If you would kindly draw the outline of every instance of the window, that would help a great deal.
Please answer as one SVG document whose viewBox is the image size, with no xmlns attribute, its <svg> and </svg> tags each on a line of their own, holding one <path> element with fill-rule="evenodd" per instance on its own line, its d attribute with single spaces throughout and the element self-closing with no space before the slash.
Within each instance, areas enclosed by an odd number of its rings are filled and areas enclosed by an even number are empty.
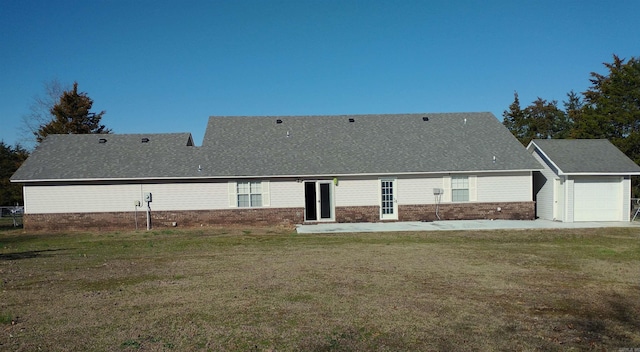
<svg viewBox="0 0 640 352">
<path fill-rule="evenodd" d="M 270 194 L 269 196 L 270 182 L 267 180 L 255 180 L 251 181 L 228 181 L 228 195 L 229 207 L 235 208 L 238 207 L 263 207 L 270 206 Z"/>
<path fill-rule="evenodd" d="M 237 182 L 237 207 L 262 207 L 262 183 L 259 181 L 252 181 L 250 182 Z"/>
<path fill-rule="evenodd" d="M 466 176 L 455 176 L 451 178 L 452 202 L 469 202 L 469 178 Z"/>
</svg>

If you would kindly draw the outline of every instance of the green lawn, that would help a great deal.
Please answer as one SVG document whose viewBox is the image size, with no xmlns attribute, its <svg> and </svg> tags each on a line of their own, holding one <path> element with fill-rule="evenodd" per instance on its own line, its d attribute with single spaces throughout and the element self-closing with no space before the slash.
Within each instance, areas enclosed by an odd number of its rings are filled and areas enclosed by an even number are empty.
<svg viewBox="0 0 640 352">
<path fill-rule="evenodd" d="M 287 228 L 206 228 L 195 230 L 109 233 L 33 234 L 9 230 L 0 231 L 0 350 L 15 351 L 348 351 L 485 350 L 614 350 L 640 346 L 640 230 L 629 228 L 553 231 L 498 231 L 301 235 Z"/>
</svg>

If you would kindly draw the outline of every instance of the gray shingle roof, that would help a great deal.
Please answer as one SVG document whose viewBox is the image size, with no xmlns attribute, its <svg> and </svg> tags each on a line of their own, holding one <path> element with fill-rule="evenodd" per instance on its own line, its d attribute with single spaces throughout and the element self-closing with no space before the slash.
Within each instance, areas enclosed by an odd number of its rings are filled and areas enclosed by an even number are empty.
<svg viewBox="0 0 640 352">
<path fill-rule="evenodd" d="M 174 133 L 170 134 L 112 134 L 50 135 L 43 141 L 10 179 L 23 181 L 50 180 L 103 179 L 153 177 L 170 177 L 183 176 L 184 164 L 188 164 L 190 159 L 194 158 L 193 152 L 194 148 L 190 133 Z M 107 141 L 100 144 L 101 138 Z M 149 139 L 143 143 L 142 138 Z"/>
<path fill-rule="evenodd" d="M 491 113 L 472 113 L 420 114 L 318 116 L 232 117 L 210 117 L 202 147 L 216 150 L 215 158 L 219 173 L 230 175 L 328 175 L 439 172 L 537 169 L 541 167 L 526 151 L 504 126 Z"/>
<path fill-rule="evenodd" d="M 57 135 L 48 137 L 11 179 L 17 181 L 76 179 L 179 178 L 253 176 L 334 176 L 360 174 L 385 174 L 527 170 L 538 169 L 542 167 L 491 113 L 461 113 L 429 114 L 245 117 L 210 117 L 202 147 L 187 146 L 188 134 L 112 135 Z M 142 137 L 149 137 L 149 143 L 139 143 Z M 108 143 L 98 144 L 99 138 L 106 138 Z"/>
<path fill-rule="evenodd" d="M 579 139 L 575 140 L 567 139 L 548 139 L 546 140 L 533 140 L 531 143 L 536 146 L 560 169 L 562 173 L 596 173 L 627 174 L 635 174 L 640 173 L 640 167 L 637 165 L 609 141 L 605 139 Z"/>
</svg>

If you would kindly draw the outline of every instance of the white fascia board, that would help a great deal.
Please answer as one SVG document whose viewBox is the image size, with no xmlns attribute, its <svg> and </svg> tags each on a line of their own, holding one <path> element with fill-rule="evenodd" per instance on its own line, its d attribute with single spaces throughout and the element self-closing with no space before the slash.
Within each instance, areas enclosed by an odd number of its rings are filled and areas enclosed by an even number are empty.
<svg viewBox="0 0 640 352">
<path fill-rule="evenodd" d="M 530 145 L 534 147 L 534 152 L 539 151 L 545 159 L 549 161 L 556 170 L 558 170 L 558 175 L 563 175 L 565 174 L 557 164 L 533 141 L 531 141 L 527 147 L 528 150 Z"/>
<path fill-rule="evenodd" d="M 218 176 L 179 177 L 151 177 L 129 178 L 81 178 L 59 179 L 40 179 L 18 180 L 10 180 L 14 183 L 34 183 L 57 182 L 94 182 L 117 181 L 134 181 L 138 182 L 163 180 L 168 181 L 206 180 L 215 179 L 255 179 L 278 178 L 306 178 L 329 177 L 347 177 L 370 176 L 374 177 L 378 176 L 383 177 L 390 176 L 413 175 L 437 175 L 460 174 L 474 174 L 497 173 L 530 172 L 540 170 L 538 169 L 512 169 L 510 170 L 470 170 L 456 171 L 418 172 L 379 173 L 334 174 L 320 174 L 298 175 L 240 175 Z"/>
<path fill-rule="evenodd" d="M 640 172 L 570 172 L 566 173 L 561 173 L 561 175 L 570 176 L 640 176 Z"/>
<path fill-rule="evenodd" d="M 535 145 L 534 141 L 532 139 L 527 146 L 526 149 L 528 149 L 533 145 Z"/>
</svg>

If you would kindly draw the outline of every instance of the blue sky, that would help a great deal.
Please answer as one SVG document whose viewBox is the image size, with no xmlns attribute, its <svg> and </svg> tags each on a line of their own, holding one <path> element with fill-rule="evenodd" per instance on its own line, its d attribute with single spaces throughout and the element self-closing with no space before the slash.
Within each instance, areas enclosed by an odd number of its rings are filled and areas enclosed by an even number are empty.
<svg viewBox="0 0 640 352">
<path fill-rule="evenodd" d="M 588 88 L 590 71 L 606 73 L 603 62 L 611 62 L 614 53 L 624 58 L 640 56 L 639 1 L 474 1 L 236 0 L 232 1 L 64 0 L 33 1 L 1 0 L 0 11 L 0 140 L 10 144 L 22 141 L 21 125 L 35 96 L 44 96 L 43 83 L 56 79 L 70 86 L 74 81 L 94 100 L 94 111 L 107 110 L 102 122 L 117 133 L 191 132 L 200 146 L 209 115 L 292 115 L 491 111 L 499 119 L 517 91 L 524 106 L 538 98 L 562 101 L 570 90 L 581 92 Z"/>
</svg>

